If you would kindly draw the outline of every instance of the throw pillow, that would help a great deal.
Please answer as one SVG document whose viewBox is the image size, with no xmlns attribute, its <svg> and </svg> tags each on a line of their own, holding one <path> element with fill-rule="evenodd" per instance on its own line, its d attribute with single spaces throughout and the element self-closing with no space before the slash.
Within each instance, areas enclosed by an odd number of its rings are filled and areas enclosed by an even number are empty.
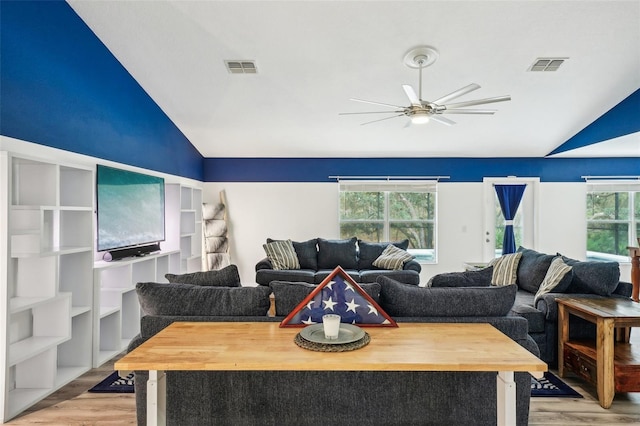
<svg viewBox="0 0 640 426">
<path fill-rule="evenodd" d="M 402 270 L 404 263 L 410 261 L 416 257 L 403 250 L 391 244 L 389 244 L 384 250 L 380 256 L 373 262 L 373 266 L 383 269 L 394 270 Z"/>
<path fill-rule="evenodd" d="M 552 262 L 540 286 L 535 295 L 534 302 L 534 307 L 539 299 L 542 295 L 549 293 L 553 290 L 560 293 L 564 292 L 570 284 L 573 276 L 572 267 L 566 264 L 561 257 L 556 257 Z"/>
<path fill-rule="evenodd" d="M 380 305 L 389 314 L 396 317 L 461 317 L 507 316 L 514 303 L 517 290 L 517 285 L 456 288 L 454 287 L 421 287 L 400 283 L 387 277 L 381 276 L 377 279 L 381 286 Z"/>
<path fill-rule="evenodd" d="M 165 274 L 165 278 L 171 283 L 180 283 L 207 286 L 240 287 L 241 285 L 239 273 L 236 265 L 228 265 L 227 267 L 217 270 L 190 273 L 178 275 L 169 273 Z"/>
<path fill-rule="evenodd" d="M 393 242 L 367 242 L 362 240 L 358 240 L 358 270 L 363 270 L 374 269 L 373 263 L 382 253 L 389 244 L 391 244 L 406 251 L 409 245 L 409 240 L 405 238 L 405 240 Z"/>
<path fill-rule="evenodd" d="M 566 291 L 568 293 L 574 293 L 597 294 L 603 296 L 610 296 L 618 286 L 620 275 L 619 263 L 615 262 L 579 261 L 562 256 L 564 262 L 573 268 L 573 278 L 571 283 Z"/>
<path fill-rule="evenodd" d="M 274 270 L 281 270 L 300 269 L 300 265 L 291 240 L 285 240 L 283 241 L 275 241 L 262 245 L 265 251 L 267 256 L 271 262 Z"/>
<path fill-rule="evenodd" d="M 149 282 L 141 282 L 136 285 L 136 290 L 142 311 L 147 315 L 174 316 L 266 316 L 270 305 L 269 297 L 271 290 L 267 286 L 247 287 L 223 287 L 205 286 L 177 283 L 164 284 Z"/>
<path fill-rule="evenodd" d="M 427 283 L 426 287 L 481 287 L 490 285 L 493 274 L 493 265 L 480 270 L 459 272 L 445 273 L 438 274 L 432 277 Z"/>
<path fill-rule="evenodd" d="M 310 240 L 302 242 L 292 241 L 293 246 L 297 256 L 299 264 L 301 269 L 308 269 L 316 271 L 318 269 L 317 256 L 317 239 L 315 238 Z M 267 237 L 267 243 L 278 241 Z"/>
<path fill-rule="evenodd" d="M 549 268 L 555 256 L 541 253 L 531 249 L 520 247 L 517 251 L 522 253 L 517 272 L 517 281 L 518 287 L 527 291 L 532 294 L 536 293 L 546 275 Z"/>
<path fill-rule="evenodd" d="M 269 285 L 273 293 L 275 302 L 276 316 L 287 316 L 308 296 L 317 288 L 317 285 L 300 282 L 278 281 L 272 281 Z M 377 304 L 379 302 L 380 290 L 380 284 L 376 283 L 361 283 L 360 286 Z"/>
<path fill-rule="evenodd" d="M 495 286 L 501 286 L 505 285 L 516 284 L 517 280 L 517 273 L 518 265 L 522 255 L 522 251 L 510 254 L 504 255 L 490 262 L 489 266 L 493 266 L 493 271 L 491 284 Z"/>
<path fill-rule="evenodd" d="M 318 238 L 318 270 L 327 269 L 332 270 L 339 266 L 346 270 L 357 270 L 357 253 L 356 246 L 357 238 L 353 237 L 349 239 L 337 240 L 327 240 L 322 238 Z"/>
</svg>

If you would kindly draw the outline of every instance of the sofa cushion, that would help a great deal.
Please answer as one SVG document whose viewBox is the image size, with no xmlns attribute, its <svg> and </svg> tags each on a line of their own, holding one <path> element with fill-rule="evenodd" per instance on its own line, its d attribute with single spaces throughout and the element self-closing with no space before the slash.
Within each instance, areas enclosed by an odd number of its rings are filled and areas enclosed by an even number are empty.
<svg viewBox="0 0 640 426">
<path fill-rule="evenodd" d="M 265 251 L 267 256 L 271 262 L 274 270 L 283 270 L 300 269 L 300 264 L 291 240 L 284 240 L 282 241 L 275 241 L 262 245 Z"/>
<path fill-rule="evenodd" d="M 556 257 L 551 263 L 547 272 L 535 295 L 534 302 L 534 306 L 539 298 L 543 295 L 551 292 L 562 293 L 566 290 L 571 283 L 573 276 L 572 267 L 563 262 L 562 257 Z"/>
<path fill-rule="evenodd" d="M 357 262 L 356 237 L 351 237 L 353 238 L 340 240 L 329 240 L 321 238 L 318 238 L 318 269 L 335 269 L 335 267 L 340 266 L 344 269 L 357 269 Z"/>
<path fill-rule="evenodd" d="M 573 268 L 573 277 L 571 283 L 565 293 L 590 293 L 602 296 L 610 296 L 614 291 L 618 285 L 620 274 L 619 264 L 616 262 L 610 262 L 580 261 L 562 256 L 564 262 Z"/>
<path fill-rule="evenodd" d="M 358 282 L 365 283 L 369 283 L 376 282 L 379 276 L 386 276 L 395 280 L 406 284 L 419 285 L 420 283 L 420 274 L 414 270 L 387 270 L 373 269 L 371 270 L 363 270 L 359 271 L 360 279 Z"/>
<path fill-rule="evenodd" d="M 430 278 L 426 285 L 428 287 L 475 287 L 490 286 L 493 274 L 493 265 L 479 270 L 445 273 L 438 274 Z"/>
<path fill-rule="evenodd" d="M 223 287 L 205 286 L 177 283 L 162 284 L 151 282 L 141 282 L 136 285 L 136 290 L 141 308 L 146 315 L 169 315 L 192 316 L 206 315 L 213 316 L 265 316 L 270 306 L 269 296 L 272 290 L 266 286 L 248 287 Z"/>
<path fill-rule="evenodd" d="M 416 258 L 406 251 L 391 244 L 389 244 L 382 253 L 373 263 L 373 265 L 381 269 L 398 270 L 403 269 L 404 262 L 405 263 Z"/>
<path fill-rule="evenodd" d="M 514 304 L 517 289 L 516 285 L 459 288 L 455 287 L 421 287 L 400 283 L 387 277 L 379 277 L 378 281 L 381 285 L 380 305 L 388 314 L 399 317 L 426 316 L 438 317 L 465 316 L 506 316 Z"/>
<path fill-rule="evenodd" d="M 522 253 L 517 272 L 517 283 L 519 287 L 531 293 L 535 294 L 540 286 L 555 255 L 550 255 L 538 252 L 534 250 L 519 247 L 518 252 Z"/>
<path fill-rule="evenodd" d="M 501 286 L 505 285 L 516 284 L 517 278 L 517 273 L 518 265 L 522 255 L 521 252 L 504 255 L 491 261 L 488 266 L 493 266 L 493 270 L 491 284 L 495 286 Z"/>
<path fill-rule="evenodd" d="M 307 241 L 300 242 L 292 241 L 292 244 L 297 256 L 299 264 L 301 269 L 307 269 L 316 270 L 318 269 L 317 258 L 317 239 L 314 238 Z M 278 241 L 267 237 L 267 243 Z"/>
<path fill-rule="evenodd" d="M 236 265 L 231 264 L 219 270 L 206 271 L 182 274 L 178 275 L 169 273 L 165 274 L 165 278 L 171 283 L 180 283 L 207 286 L 240 287 L 241 285 L 239 273 Z"/>
<path fill-rule="evenodd" d="M 276 316 L 287 316 L 314 290 L 319 286 L 300 282 L 273 281 L 269 286 L 273 292 L 276 312 L 275 313 Z M 381 285 L 378 283 L 369 283 L 359 285 L 377 304 L 379 302 Z"/>
<path fill-rule="evenodd" d="M 334 270 L 324 269 L 319 269 L 315 274 L 314 278 L 313 283 L 318 284 L 322 283 L 326 278 L 334 272 Z M 344 270 L 351 279 L 358 283 L 361 282 L 360 272 L 356 270 L 346 269 L 348 270 Z"/>
<path fill-rule="evenodd" d="M 362 270 L 375 269 L 373 262 L 380 256 L 387 246 L 391 244 L 403 250 L 407 250 L 410 241 L 406 238 L 405 240 L 393 242 L 369 242 L 361 240 L 358 240 L 358 269 Z"/>
<path fill-rule="evenodd" d="M 270 282 L 276 280 L 300 282 L 315 283 L 316 275 L 316 271 L 304 269 L 292 270 L 260 269 L 256 271 L 256 282 L 261 285 L 268 286 Z"/>
</svg>

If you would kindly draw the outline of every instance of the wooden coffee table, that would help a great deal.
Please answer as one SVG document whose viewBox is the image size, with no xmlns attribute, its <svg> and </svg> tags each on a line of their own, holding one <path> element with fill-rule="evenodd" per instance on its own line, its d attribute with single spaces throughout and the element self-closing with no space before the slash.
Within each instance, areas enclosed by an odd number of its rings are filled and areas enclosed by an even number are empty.
<svg viewBox="0 0 640 426">
<path fill-rule="evenodd" d="M 564 376 L 566 370 L 571 371 L 596 386 L 600 405 L 604 408 L 610 408 L 616 392 L 640 392 L 640 348 L 632 346 L 629 342 L 630 328 L 640 326 L 640 304 L 627 299 L 601 297 L 603 298 L 577 298 L 557 299 L 558 307 L 558 368 L 560 377 Z M 596 324 L 597 331 L 595 341 L 573 341 L 569 339 L 569 315 L 574 315 Z"/>
<path fill-rule="evenodd" d="M 316 352 L 300 348 L 293 341 L 300 328 L 280 328 L 278 323 L 177 322 L 164 329 L 115 363 L 117 370 L 150 370 L 147 388 L 147 424 L 165 424 L 165 370 L 230 371 L 456 371 L 497 372 L 497 419 L 499 425 L 515 425 L 516 411 L 516 394 L 514 372 L 529 372 L 539 378 L 547 369 L 547 365 L 507 336 L 488 324 L 446 324 L 442 323 L 400 324 L 398 328 L 380 327 L 367 327 L 371 341 L 367 346 L 353 351 L 336 353 Z"/>
</svg>

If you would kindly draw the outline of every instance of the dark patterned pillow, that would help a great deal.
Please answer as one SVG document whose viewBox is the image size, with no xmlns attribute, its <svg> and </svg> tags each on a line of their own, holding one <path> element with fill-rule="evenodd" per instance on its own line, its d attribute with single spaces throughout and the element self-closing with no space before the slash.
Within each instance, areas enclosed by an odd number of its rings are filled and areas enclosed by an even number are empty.
<svg viewBox="0 0 640 426">
<path fill-rule="evenodd" d="M 339 240 L 327 240 L 322 238 L 318 238 L 318 270 L 325 269 L 332 270 L 339 266 L 346 270 L 353 270 L 357 269 L 357 265 L 356 236 L 349 239 Z"/>
<path fill-rule="evenodd" d="M 537 292 L 555 256 L 542 253 L 529 249 L 523 247 L 519 247 L 518 252 L 522 253 L 517 272 L 517 281 L 518 287 L 534 294 Z"/>
<path fill-rule="evenodd" d="M 180 283 L 207 286 L 240 287 L 241 285 L 239 273 L 236 265 L 233 264 L 219 270 L 206 271 L 200 272 L 188 273 L 179 275 L 169 273 L 165 274 L 165 278 L 171 283 Z"/>
<path fill-rule="evenodd" d="M 266 316 L 270 303 L 269 297 L 271 290 L 267 286 L 247 287 L 223 287 L 205 286 L 177 283 L 164 284 L 149 282 L 141 282 L 136 285 L 136 290 L 141 308 L 146 315 L 179 316 Z"/>
<path fill-rule="evenodd" d="M 597 294 L 603 296 L 610 296 L 617 287 L 619 282 L 620 273 L 619 264 L 615 262 L 579 261 L 562 256 L 563 261 L 568 265 L 572 267 L 573 273 L 573 278 L 565 293 L 576 293 Z"/>
<path fill-rule="evenodd" d="M 405 238 L 405 240 L 393 242 L 383 242 L 377 243 L 358 240 L 358 270 L 362 270 L 375 269 L 373 262 L 380 256 L 387 246 L 391 244 L 406 251 L 409 245 L 409 240 Z"/>
</svg>

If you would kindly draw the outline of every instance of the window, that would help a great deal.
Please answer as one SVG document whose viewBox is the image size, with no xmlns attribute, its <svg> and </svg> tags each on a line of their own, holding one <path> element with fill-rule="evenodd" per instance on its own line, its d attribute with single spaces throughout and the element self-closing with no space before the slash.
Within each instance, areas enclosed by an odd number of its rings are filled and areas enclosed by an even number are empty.
<svg viewBox="0 0 640 426">
<path fill-rule="evenodd" d="M 436 182 L 367 182 L 350 181 L 340 183 L 340 195 L 339 218 L 341 239 L 355 236 L 362 240 L 378 242 L 409 239 L 409 252 L 416 256 L 416 260 L 423 263 L 436 263 Z"/>
<path fill-rule="evenodd" d="M 596 183 L 588 183 L 586 201 L 587 237 L 587 258 L 594 260 L 607 260 L 628 261 L 628 246 L 637 246 L 637 238 L 640 234 L 640 183 L 612 183 L 598 182 Z"/>
</svg>

